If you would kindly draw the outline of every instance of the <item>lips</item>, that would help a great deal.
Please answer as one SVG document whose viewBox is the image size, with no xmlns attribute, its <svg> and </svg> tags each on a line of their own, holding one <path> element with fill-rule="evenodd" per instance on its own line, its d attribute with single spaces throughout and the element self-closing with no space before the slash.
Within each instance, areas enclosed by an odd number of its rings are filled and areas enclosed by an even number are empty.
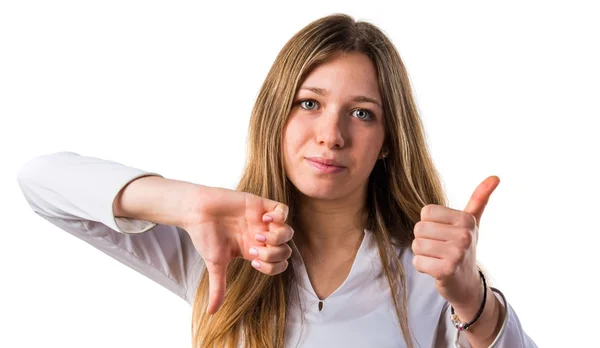
<svg viewBox="0 0 600 348">
<path fill-rule="evenodd" d="M 337 173 L 342 171 L 346 168 L 337 161 L 333 159 L 329 159 L 321 157 L 306 157 L 307 162 L 316 169 L 321 172 L 328 173 Z"/>
<path fill-rule="evenodd" d="M 334 166 L 342 168 L 345 168 L 339 162 L 333 159 L 329 159 L 321 157 L 306 157 L 307 160 L 318 163 L 330 166 Z"/>
</svg>

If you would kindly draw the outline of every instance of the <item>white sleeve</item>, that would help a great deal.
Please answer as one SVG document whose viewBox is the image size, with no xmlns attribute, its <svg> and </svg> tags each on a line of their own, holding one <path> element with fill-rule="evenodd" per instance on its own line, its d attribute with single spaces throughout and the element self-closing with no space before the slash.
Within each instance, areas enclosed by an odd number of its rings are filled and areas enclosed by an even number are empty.
<svg viewBox="0 0 600 348">
<path fill-rule="evenodd" d="M 491 287 L 491 289 L 505 310 L 505 314 L 502 326 L 497 336 L 489 348 L 537 348 L 537 346 L 529 336 L 524 331 L 516 314 L 505 298 L 502 292 L 495 288 Z M 455 328 L 451 320 L 451 313 L 449 304 L 446 301 L 440 320 L 435 348 L 469 348 L 471 347 L 465 335 L 461 335 L 459 331 Z"/>
<path fill-rule="evenodd" d="M 115 218 L 113 211 L 113 202 L 118 193 L 130 182 L 140 177 L 157 174 L 130 167 L 114 162 L 91 157 L 86 157 L 70 152 L 59 152 L 52 154 L 36 157 L 23 165 L 18 174 L 18 182 L 25 198 L 35 213 L 67 232 L 82 240 L 168 289 L 191 304 L 203 265 L 202 261 L 187 232 L 175 226 L 164 225 L 135 219 Z"/>
</svg>

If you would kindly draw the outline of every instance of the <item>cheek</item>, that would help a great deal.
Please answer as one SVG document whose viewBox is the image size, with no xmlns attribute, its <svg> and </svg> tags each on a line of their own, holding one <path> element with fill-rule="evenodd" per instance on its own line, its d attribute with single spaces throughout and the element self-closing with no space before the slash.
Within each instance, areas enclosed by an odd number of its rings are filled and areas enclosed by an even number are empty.
<svg viewBox="0 0 600 348">
<path fill-rule="evenodd" d="M 294 152 L 296 152 L 294 144 L 295 142 L 294 136 L 293 127 L 290 127 L 289 121 L 285 128 L 283 132 L 282 142 L 283 158 L 285 171 L 289 173 L 290 169 L 293 168 L 292 161 Z"/>
<path fill-rule="evenodd" d="M 380 155 L 383 142 L 384 133 L 382 129 L 378 129 L 371 132 L 363 132 L 357 135 L 356 141 L 354 142 L 357 148 L 356 157 L 361 159 L 361 161 L 365 166 L 361 168 L 366 172 L 370 172 L 375 165 Z"/>
<path fill-rule="evenodd" d="M 284 154 L 286 158 L 292 158 L 296 157 L 302 146 L 306 137 L 306 126 L 304 128 L 299 119 L 292 116 L 290 118 L 284 129 L 283 136 L 283 148 Z"/>
</svg>

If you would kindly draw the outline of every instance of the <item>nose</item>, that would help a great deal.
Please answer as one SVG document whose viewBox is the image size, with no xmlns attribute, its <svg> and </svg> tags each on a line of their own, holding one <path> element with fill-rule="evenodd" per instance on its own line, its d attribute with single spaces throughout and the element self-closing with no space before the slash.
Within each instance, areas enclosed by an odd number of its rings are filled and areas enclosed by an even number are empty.
<svg viewBox="0 0 600 348">
<path fill-rule="evenodd" d="M 316 135 L 316 140 L 319 144 L 327 146 L 329 148 L 342 148 L 345 142 L 342 130 L 342 126 L 343 118 L 340 110 L 332 110 L 328 111 L 326 110 L 319 116 L 319 122 L 317 122 L 315 131 Z"/>
</svg>

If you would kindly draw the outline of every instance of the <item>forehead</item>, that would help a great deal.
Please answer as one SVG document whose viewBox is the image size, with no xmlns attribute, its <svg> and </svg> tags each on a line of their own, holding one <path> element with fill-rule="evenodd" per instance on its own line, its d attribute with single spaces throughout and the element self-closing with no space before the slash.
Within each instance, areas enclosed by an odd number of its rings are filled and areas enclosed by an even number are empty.
<svg viewBox="0 0 600 348">
<path fill-rule="evenodd" d="M 313 69 L 303 82 L 301 87 L 315 87 L 325 89 L 332 94 L 355 95 L 366 95 L 379 98 L 379 89 L 375 67 L 371 61 L 365 54 L 359 53 L 340 53 Z"/>
</svg>

